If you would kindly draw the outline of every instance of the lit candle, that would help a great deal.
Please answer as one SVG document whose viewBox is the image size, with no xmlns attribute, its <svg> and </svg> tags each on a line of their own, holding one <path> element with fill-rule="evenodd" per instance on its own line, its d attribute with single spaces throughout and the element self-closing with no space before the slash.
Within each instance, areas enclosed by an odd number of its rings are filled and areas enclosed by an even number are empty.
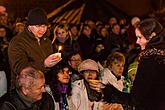
<svg viewBox="0 0 165 110">
<path fill-rule="evenodd" d="M 60 46 L 62 45 L 58 46 L 58 54 L 61 49 L 62 51 L 62 46 Z"/>
<path fill-rule="evenodd" d="M 58 52 L 56 53 L 60 58 L 61 56 L 60 50 L 62 50 L 62 46 L 60 46 L 62 45 L 58 46 Z"/>
</svg>

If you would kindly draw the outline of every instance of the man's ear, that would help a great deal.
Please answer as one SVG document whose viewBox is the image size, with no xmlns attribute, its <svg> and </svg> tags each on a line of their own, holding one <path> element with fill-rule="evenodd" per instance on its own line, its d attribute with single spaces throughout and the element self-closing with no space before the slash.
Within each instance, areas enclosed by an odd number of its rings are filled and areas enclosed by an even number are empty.
<svg viewBox="0 0 165 110">
<path fill-rule="evenodd" d="M 29 91 L 30 90 L 24 87 L 22 87 L 22 93 L 25 95 L 27 95 Z"/>
</svg>

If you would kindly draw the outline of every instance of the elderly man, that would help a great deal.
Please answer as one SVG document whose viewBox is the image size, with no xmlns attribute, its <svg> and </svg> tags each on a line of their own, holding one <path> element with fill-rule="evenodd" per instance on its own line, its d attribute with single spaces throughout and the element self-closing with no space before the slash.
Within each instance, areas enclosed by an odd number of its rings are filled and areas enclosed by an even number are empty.
<svg viewBox="0 0 165 110">
<path fill-rule="evenodd" d="M 25 67 L 29 66 L 33 66 L 45 73 L 46 73 L 48 69 L 58 63 L 61 59 L 57 54 L 52 54 L 53 52 L 52 45 L 50 40 L 45 34 L 47 30 L 47 26 L 48 22 L 46 13 L 43 9 L 39 8 L 35 8 L 31 10 L 30 9 L 28 16 L 28 21 L 27 26 L 23 32 L 16 36 L 12 39 L 9 45 L 8 52 L 9 58 L 9 62 L 11 67 L 12 75 L 12 84 L 14 84 L 15 80 L 15 76 Z"/>
<path fill-rule="evenodd" d="M 11 92 L 6 94 L 2 97 L 1 101 L 4 100 L 2 104 L 1 105 L 0 110 L 54 110 L 54 103 L 52 98 L 47 92 L 46 94 L 45 85 L 45 78 L 43 73 L 39 70 L 35 69 L 31 67 L 25 67 L 17 77 L 16 82 L 16 89 L 11 90 Z"/>
</svg>

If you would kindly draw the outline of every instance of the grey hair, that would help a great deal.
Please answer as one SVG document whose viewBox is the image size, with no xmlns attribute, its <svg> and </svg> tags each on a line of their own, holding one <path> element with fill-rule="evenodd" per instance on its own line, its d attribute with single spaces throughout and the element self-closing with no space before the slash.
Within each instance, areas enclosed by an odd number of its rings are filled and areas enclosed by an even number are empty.
<svg viewBox="0 0 165 110">
<path fill-rule="evenodd" d="M 27 67 L 23 69 L 22 70 L 18 76 L 17 75 L 16 83 L 16 87 L 17 89 L 21 89 L 23 87 L 27 88 L 31 88 L 31 87 L 35 86 L 35 80 L 38 79 L 44 79 L 45 78 L 43 72 L 41 72 L 41 71 L 36 69 L 32 67 Z"/>
</svg>

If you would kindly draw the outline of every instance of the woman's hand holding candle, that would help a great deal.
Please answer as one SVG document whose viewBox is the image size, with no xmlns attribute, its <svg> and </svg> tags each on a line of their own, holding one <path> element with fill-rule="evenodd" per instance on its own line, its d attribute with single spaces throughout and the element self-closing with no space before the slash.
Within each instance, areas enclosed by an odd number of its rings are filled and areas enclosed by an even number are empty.
<svg viewBox="0 0 165 110">
<path fill-rule="evenodd" d="M 60 50 L 62 50 L 62 46 L 58 46 L 58 52 L 56 53 L 55 54 L 59 56 L 60 58 L 61 56 Z"/>
</svg>

